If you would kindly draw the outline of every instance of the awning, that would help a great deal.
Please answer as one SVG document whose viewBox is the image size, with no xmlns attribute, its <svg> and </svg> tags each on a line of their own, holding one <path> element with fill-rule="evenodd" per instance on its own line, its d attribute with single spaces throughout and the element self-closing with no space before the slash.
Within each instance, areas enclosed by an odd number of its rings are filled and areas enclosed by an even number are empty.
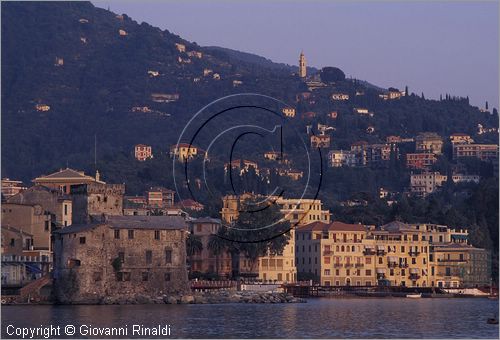
<svg viewBox="0 0 500 340">
<path fill-rule="evenodd" d="M 383 274 L 381 273 L 386 273 L 386 269 L 384 268 L 376 268 L 376 273 Z"/>
<path fill-rule="evenodd" d="M 377 245 L 377 249 L 380 250 L 385 250 L 385 246 L 381 245 Z"/>
<path fill-rule="evenodd" d="M 419 269 L 417 268 L 411 268 L 409 269 L 410 273 L 414 274 L 418 274 L 419 273 Z"/>
<path fill-rule="evenodd" d="M 365 245 L 365 249 L 374 249 L 374 245 Z"/>
<path fill-rule="evenodd" d="M 388 262 L 394 263 L 398 261 L 398 258 L 394 256 L 388 256 Z"/>
</svg>

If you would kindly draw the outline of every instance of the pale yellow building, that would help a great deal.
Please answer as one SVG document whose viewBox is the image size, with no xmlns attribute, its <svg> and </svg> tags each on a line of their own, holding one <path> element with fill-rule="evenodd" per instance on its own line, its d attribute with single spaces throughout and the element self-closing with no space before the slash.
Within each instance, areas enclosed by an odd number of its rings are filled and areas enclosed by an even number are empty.
<svg viewBox="0 0 500 340">
<path fill-rule="evenodd" d="M 185 143 L 180 143 L 178 144 L 172 145 L 170 148 L 170 153 L 171 157 L 176 157 L 179 161 L 183 162 L 187 160 L 189 160 L 197 156 L 199 152 L 198 148 L 192 145 Z"/>
<path fill-rule="evenodd" d="M 295 118 L 296 110 L 294 108 L 288 107 L 286 107 L 282 109 L 283 114 L 287 117 L 293 118 L 294 116 Z"/>
<path fill-rule="evenodd" d="M 296 240 L 296 260 L 299 273 L 313 275 L 322 286 L 348 286 L 352 285 L 361 286 L 370 286 L 376 284 L 374 277 L 374 262 L 371 258 L 364 255 L 364 248 L 363 241 L 366 236 L 366 226 L 359 224 L 348 224 L 336 221 L 332 223 L 314 222 L 298 228 Z"/>
<path fill-rule="evenodd" d="M 438 134 L 431 132 L 423 132 L 416 136 L 415 140 L 416 152 L 429 152 L 433 153 L 437 155 L 441 155 L 442 153 L 443 140 Z"/>
<path fill-rule="evenodd" d="M 269 255 L 264 257 L 260 257 L 257 262 L 259 279 L 266 281 L 293 282 L 297 280 L 297 270 L 295 262 L 295 227 L 315 221 L 323 221 L 329 224 L 331 213 L 327 210 L 323 210 L 322 204 L 320 200 L 308 199 L 290 199 L 274 197 L 270 197 L 270 201 L 278 204 L 285 220 L 287 220 L 291 223 L 290 238 L 288 243 L 284 248 L 282 253 L 277 255 Z M 221 211 L 222 219 L 225 223 L 232 224 L 237 220 L 241 203 L 250 198 L 255 196 L 247 193 L 240 196 L 230 195 L 223 197 L 223 206 Z"/>
</svg>

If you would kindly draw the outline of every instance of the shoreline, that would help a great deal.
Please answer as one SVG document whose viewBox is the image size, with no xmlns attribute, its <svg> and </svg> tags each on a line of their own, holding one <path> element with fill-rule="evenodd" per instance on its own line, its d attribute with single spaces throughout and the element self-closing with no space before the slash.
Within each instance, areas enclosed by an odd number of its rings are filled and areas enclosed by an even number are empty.
<svg viewBox="0 0 500 340">
<path fill-rule="evenodd" d="M 323 299 L 338 300 L 349 299 L 402 299 L 415 300 L 400 294 L 379 295 L 373 294 L 355 294 L 296 297 L 286 293 L 266 292 L 238 291 L 222 291 L 220 292 L 207 292 L 173 296 L 164 296 L 155 298 L 140 296 L 129 298 L 105 298 L 99 301 L 77 301 L 69 303 L 62 303 L 55 301 L 11 302 L 2 303 L 2 306 L 23 306 L 58 305 L 62 306 L 77 305 L 140 305 L 163 304 L 177 304 L 181 305 L 186 304 L 237 304 L 241 303 L 252 304 L 276 304 L 299 303 L 306 303 L 310 300 Z M 486 299 L 494 301 L 498 301 L 498 299 L 492 299 L 488 296 L 461 295 L 459 294 L 442 294 L 424 295 L 419 299 Z"/>
</svg>

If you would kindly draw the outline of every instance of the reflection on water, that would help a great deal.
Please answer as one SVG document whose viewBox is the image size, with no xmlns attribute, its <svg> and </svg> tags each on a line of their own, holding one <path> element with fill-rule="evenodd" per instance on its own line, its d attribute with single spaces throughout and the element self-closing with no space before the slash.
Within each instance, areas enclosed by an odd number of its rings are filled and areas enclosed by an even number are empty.
<svg viewBox="0 0 500 340">
<path fill-rule="evenodd" d="M 383 299 L 367 298 L 365 299 L 311 299 L 305 304 L 232 304 L 210 305 L 141 305 L 119 306 L 6 306 L 2 308 L 2 337 L 9 337 L 6 333 L 6 326 L 11 324 L 17 327 L 36 327 L 42 325 L 92 325 L 96 327 L 122 327 L 126 325 L 139 324 L 149 327 L 167 324 L 171 325 L 172 337 L 205 338 L 209 337 L 240 338 L 277 338 L 406 338 L 498 338 L 498 325 L 488 325 L 486 319 L 494 315 L 498 309 L 498 301 L 483 299 L 407 299 L 403 298 Z"/>
</svg>

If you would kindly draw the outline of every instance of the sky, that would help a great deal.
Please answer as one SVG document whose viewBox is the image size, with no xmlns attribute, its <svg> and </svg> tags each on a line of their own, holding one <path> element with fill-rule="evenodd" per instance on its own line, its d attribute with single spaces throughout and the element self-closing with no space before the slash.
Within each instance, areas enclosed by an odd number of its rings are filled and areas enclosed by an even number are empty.
<svg viewBox="0 0 500 340">
<path fill-rule="evenodd" d="M 443 95 L 469 96 L 472 105 L 483 107 L 488 100 L 490 108 L 499 106 L 499 1 L 450 1 L 436 2 L 424 1 L 410 2 L 380 1 L 271 1 L 209 1 L 192 0 L 185 1 L 93 1 L 94 5 L 119 13 L 125 13 L 138 22 L 145 22 L 169 31 L 202 46 L 220 46 L 261 55 L 274 61 L 297 65 L 300 51 L 304 51 L 308 66 L 318 67 L 333 66 L 341 68 L 347 76 L 368 81 L 382 87 L 396 87 L 402 89 L 408 84 L 409 92 L 424 93 L 426 98 L 436 99 Z"/>
</svg>

